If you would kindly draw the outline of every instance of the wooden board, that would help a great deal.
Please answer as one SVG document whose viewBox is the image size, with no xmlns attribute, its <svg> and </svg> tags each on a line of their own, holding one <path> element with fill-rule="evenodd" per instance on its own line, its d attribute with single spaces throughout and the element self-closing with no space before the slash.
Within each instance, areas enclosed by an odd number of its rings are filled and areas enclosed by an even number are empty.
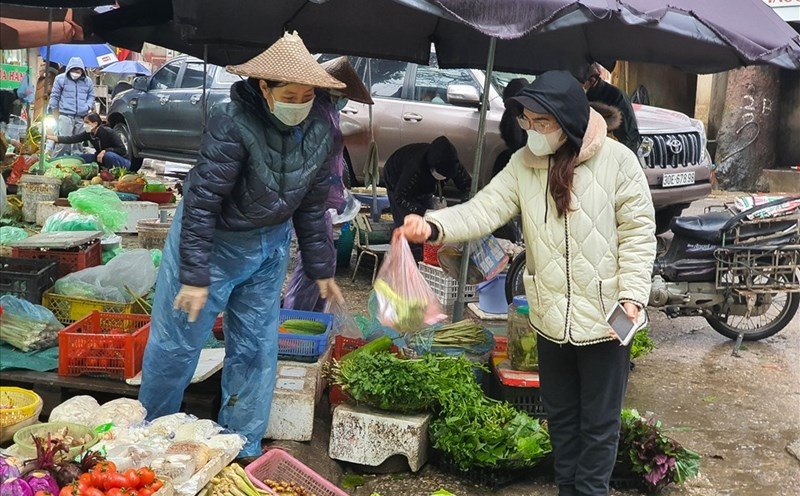
<svg viewBox="0 0 800 496">
<path fill-rule="evenodd" d="M 222 369 L 225 353 L 225 348 L 216 348 L 212 349 L 203 349 L 195 371 L 190 382 L 192 384 L 204 381 L 218 371 Z M 141 386 L 142 373 L 140 372 L 135 376 L 124 381 L 129 385 L 134 386 Z"/>
<path fill-rule="evenodd" d="M 38 248 L 67 249 L 77 247 L 87 243 L 95 239 L 101 238 L 103 234 L 101 231 L 66 231 L 60 232 L 41 233 L 13 243 L 10 246 L 18 248 Z"/>
</svg>

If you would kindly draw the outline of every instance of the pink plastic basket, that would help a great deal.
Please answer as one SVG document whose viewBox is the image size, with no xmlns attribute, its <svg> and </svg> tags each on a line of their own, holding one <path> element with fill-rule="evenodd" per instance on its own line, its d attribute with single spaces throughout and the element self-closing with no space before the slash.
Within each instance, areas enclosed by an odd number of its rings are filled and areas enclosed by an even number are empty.
<svg viewBox="0 0 800 496">
<path fill-rule="evenodd" d="M 316 496 L 347 496 L 349 495 L 316 473 L 308 467 L 281 449 L 272 449 L 248 465 L 244 470 L 255 485 L 271 494 L 277 494 L 261 481 L 269 479 L 273 480 L 297 483 Z"/>
</svg>

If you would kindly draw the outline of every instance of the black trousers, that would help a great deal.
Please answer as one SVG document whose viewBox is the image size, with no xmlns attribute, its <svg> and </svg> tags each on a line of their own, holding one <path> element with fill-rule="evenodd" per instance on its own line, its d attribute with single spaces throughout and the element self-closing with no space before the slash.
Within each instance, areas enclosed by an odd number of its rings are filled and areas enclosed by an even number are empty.
<svg viewBox="0 0 800 496">
<path fill-rule="evenodd" d="M 626 388 L 630 364 L 630 346 L 623 347 L 615 340 L 587 346 L 559 345 L 541 337 L 538 341 L 541 391 L 553 447 L 555 475 L 562 496 L 607 496 L 609 492 L 609 482 L 615 463 L 618 448 L 621 410 Z"/>
</svg>

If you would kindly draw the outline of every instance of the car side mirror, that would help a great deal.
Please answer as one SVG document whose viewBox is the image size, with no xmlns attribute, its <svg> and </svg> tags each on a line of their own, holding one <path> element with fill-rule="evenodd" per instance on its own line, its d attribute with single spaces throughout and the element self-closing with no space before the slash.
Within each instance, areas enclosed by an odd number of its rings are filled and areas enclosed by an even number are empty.
<svg viewBox="0 0 800 496">
<path fill-rule="evenodd" d="M 474 86 L 468 85 L 453 84 L 447 86 L 447 99 L 449 104 L 473 107 L 479 108 L 481 103 L 480 99 L 480 95 L 478 91 Z"/>
<path fill-rule="evenodd" d="M 138 76 L 133 79 L 132 84 L 133 89 L 138 91 L 147 92 L 149 88 L 149 78 L 146 76 Z"/>
</svg>

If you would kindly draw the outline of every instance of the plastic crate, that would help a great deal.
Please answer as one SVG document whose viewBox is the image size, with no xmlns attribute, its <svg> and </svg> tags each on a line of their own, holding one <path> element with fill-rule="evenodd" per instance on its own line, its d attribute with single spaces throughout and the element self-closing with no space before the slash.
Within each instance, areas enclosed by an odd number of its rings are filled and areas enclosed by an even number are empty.
<svg viewBox="0 0 800 496">
<path fill-rule="evenodd" d="M 315 335 L 303 335 L 284 333 L 279 333 L 278 350 L 279 358 L 305 362 L 315 362 L 326 349 L 335 318 L 333 314 L 285 309 L 280 309 L 279 325 L 290 319 L 297 319 L 321 322 L 326 325 L 326 330 L 323 334 Z M 212 327 L 212 334 L 219 340 L 224 340 L 223 318 L 219 316 Z"/>
<path fill-rule="evenodd" d="M 458 477 L 459 479 L 482 485 L 494 490 L 510 484 L 518 482 L 532 478 L 536 475 L 532 468 L 508 469 L 503 469 L 483 467 L 470 467 L 468 471 L 463 471 L 449 455 L 437 449 L 433 449 L 431 460 L 442 472 Z"/>
<path fill-rule="evenodd" d="M 423 262 L 428 265 L 438 267 L 439 265 L 438 258 L 437 254 L 443 245 L 434 245 L 427 242 L 423 244 Z"/>
<path fill-rule="evenodd" d="M 43 292 L 53 286 L 57 278 L 58 268 L 58 262 L 54 260 L 41 260 L 18 258 L 0 257 L 0 295 L 11 295 L 37 304 L 41 303 Z"/>
<path fill-rule="evenodd" d="M 347 338 L 338 334 L 334 339 L 331 357 L 334 360 L 340 360 L 343 356 L 368 343 L 363 339 Z M 329 392 L 329 405 L 334 406 L 346 402 L 348 398 L 347 394 L 342 391 L 340 386 L 336 385 L 331 385 Z M 390 350 L 392 353 L 399 354 L 399 348 L 393 344 Z"/>
<path fill-rule="evenodd" d="M 424 262 L 419 262 L 418 266 L 421 274 L 441 303 L 445 307 L 451 306 L 456 302 L 458 295 L 458 280 L 448 276 L 441 267 L 430 265 Z M 478 300 L 477 285 L 466 285 L 464 293 L 464 302 L 473 302 Z"/>
<path fill-rule="evenodd" d="M 131 378 L 141 371 L 143 355 L 150 331 L 150 315 L 145 315 L 92 312 L 91 314 L 67 327 L 59 333 L 59 359 L 58 376 L 101 375 L 121 379 Z"/>
<path fill-rule="evenodd" d="M 272 449 L 245 467 L 245 471 L 253 484 L 271 494 L 277 494 L 268 487 L 263 481 L 267 479 L 282 482 L 293 482 L 300 485 L 310 493 L 316 496 L 349 496 L 345 492 L 281 449 Z"/>
<path fill-rule="evenodd" d="M 87 268 L 101 265 L 102 261 L 102 249 L 100 240 L 96 239 L 78 248 L 66 250 L 50 249 L 13 248 L 12 252 L 12 256 L 16 258 L 33 259 L 58 259 L 58 268 L 57 279 L 74 272 Z"/>
<path fill-rule="evenodd" d="M 488 395 L 495 399 L 508 402 L 516 408 L 527 413 L 534 418 L 546 418 L 546 414 L 541 397 L 537 373 L 509 371 L 502 370 L 503 362 L 507 363 L 506 358 L 499 359 L 495 356 L 491 361 L 488 390 Z"/>
<path fill-rule="evenodd" d="M 42 297 L 42 305 L 46 307 L 52 311 L 57 320 L 66 325 L 71 324 L 84 318 L 88 315 L 95 311 L 108 313 L 129 314 L 147 314 L 147 312 L 138 302 L 124 303 L 87 299 L 57 294 L 50 290 L 46 290 Z"/>
</svg>

